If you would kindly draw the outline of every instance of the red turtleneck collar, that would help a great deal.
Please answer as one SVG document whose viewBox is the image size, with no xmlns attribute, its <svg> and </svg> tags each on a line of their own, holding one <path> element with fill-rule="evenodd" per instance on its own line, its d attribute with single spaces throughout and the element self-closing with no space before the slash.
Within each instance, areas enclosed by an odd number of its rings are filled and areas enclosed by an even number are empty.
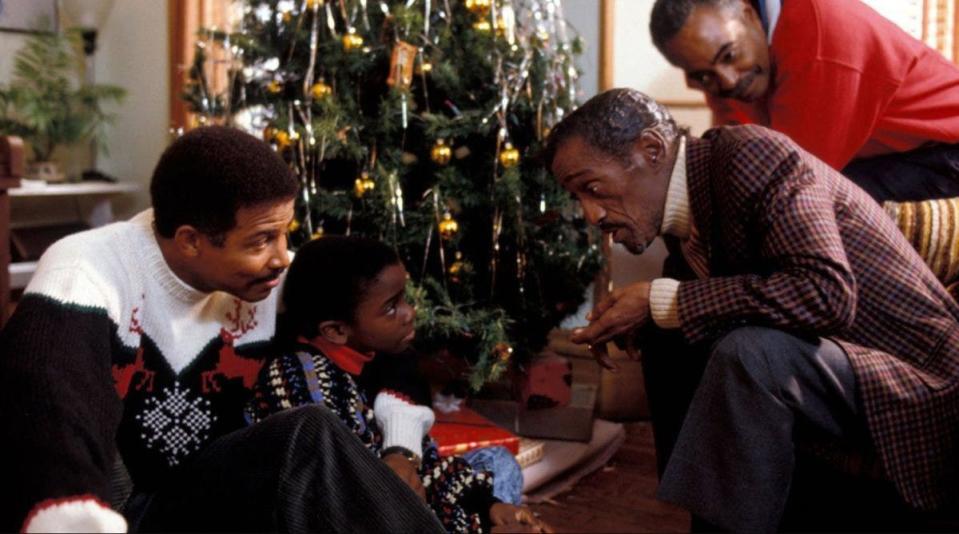
<svg viewBox="0 0 959 534">
<path fill-rule="evenodd" d="M 299 341 L 310 345 L 318 349 L 338 366 L 343 370 L 355 376 L 359 375 L 362 371 L 364 365 L 373 359 L 374 353 L 364 354 L 359 352 L 347 346 L 334 343 L 327 340 L 320 335 L 310 339 L 300 336 Z"/>
</svg>

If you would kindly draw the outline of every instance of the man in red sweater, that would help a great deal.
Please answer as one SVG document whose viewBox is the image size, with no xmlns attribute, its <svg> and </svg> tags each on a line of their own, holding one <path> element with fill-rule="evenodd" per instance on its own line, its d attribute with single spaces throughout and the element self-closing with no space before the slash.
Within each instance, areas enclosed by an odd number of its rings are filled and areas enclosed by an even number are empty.
<svg viewBox="0 0 959 534">
<path fill-rule="evenodd" d="M 785 133 L 810 152 L 841 171 L 878 200 L 914 200 L 959 196 L 959 69 L 934 50 L 915 39 L 859 0 L 657 0 L 652 11 L 650 28 L 655 45 L 671 63 L 685 70 L 687 85 L 705 92 L 717 124 L 757 123 Z"/>
</svg>

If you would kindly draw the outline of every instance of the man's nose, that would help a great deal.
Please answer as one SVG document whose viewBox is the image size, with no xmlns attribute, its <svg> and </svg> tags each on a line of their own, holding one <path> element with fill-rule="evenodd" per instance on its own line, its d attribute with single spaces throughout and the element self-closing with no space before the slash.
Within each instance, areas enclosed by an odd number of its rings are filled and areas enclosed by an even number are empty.
<svg viewBox="0 0 959 534">
<path fill-rule="evenodd" d="M 720 66 L 715 69 L 716 77 L 716 82 L 720 90 L 725 91 L 731 91 L 735 89 L 738 81 L 738 74 L 733 66 Z"/>
<path fill-rule="evenodd" d="M 287 242 L 285 236 L 277 240 L 272 256 L 269 262 L 269 268 L 276 270 L 286 269 L 291 263 L 287 246 Z"/>
<path fill-rule="evenodd" d="M 599 226 L 606 216 L 606 212 L 599 204 L 588 201 L 581 202 L 585 217 L 588 223 L 594 226 Z"/>
</svg>

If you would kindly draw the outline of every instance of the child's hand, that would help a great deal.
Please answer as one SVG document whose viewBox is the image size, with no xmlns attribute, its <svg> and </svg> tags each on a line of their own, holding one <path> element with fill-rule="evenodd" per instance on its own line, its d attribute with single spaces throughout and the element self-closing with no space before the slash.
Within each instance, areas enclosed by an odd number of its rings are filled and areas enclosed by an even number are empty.
<svg viewBox="0 0 959 534">
<path fill-rule="evenodd" d="M 385 455 L 381 460 L 392 469 L 399 478 L 409 485 L 412 490 L 425 502 L 426 498 L 425 490 L 417 471 L 417 467 L 412 461 L 402 454 L 398 453 Z"/>
<path fill-rule="evenodd" d="M 537 518 L 529 508 L 505 503 L 497 503 L 491 506 L 489 513 L 490 520 L 493 526 L 490 532 L 497 533 L 516 533 L 520 532 L 539 533 L 553 533 L 554 531 L 549 525 Z"/>
</svg>

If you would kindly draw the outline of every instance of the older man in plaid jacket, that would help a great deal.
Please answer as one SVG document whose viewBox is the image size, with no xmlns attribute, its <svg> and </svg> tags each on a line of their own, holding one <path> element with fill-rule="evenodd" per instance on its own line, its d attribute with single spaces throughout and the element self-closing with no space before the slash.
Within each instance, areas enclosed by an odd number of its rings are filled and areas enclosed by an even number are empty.
<svg viewBox="0 0 959 534">
<path fill-rule="evenodd" d="M 782 135 L 758 126 L 716 128 L 699 139 L 681 133 L 665 109 L 638 91 L 617 88 L 594 97 L 553 129 L 546 149 L 546 161 L 562 185 L 578 198 L 588 220 L 637 255 L 659 234 L 677 239 L 694 276 L 686 281 L 663 278 L 619 288 L 592 310 L 590 325 L 574 333 L 573 340 L 590 344 L 601 363 L 611 364 L 603 348 L 610 339 L 634 336 L 638 328 L 652 322 L 660 330 L 676 329 L 690 343 L 714 343 L 661 481 L 660 497 L 679 504 L 720 527 L 740 531 L 768 531 L 777 529 L 793 477 L 795 441 L 814 431 L 876 449 L 883 470 L 907 505 L 923 511 L 957 505 L 959 472 L 959 307 L 877 204 L 844 177 Z M 651 386 L 659 377 L 646 376 Z"/>
</svg>

